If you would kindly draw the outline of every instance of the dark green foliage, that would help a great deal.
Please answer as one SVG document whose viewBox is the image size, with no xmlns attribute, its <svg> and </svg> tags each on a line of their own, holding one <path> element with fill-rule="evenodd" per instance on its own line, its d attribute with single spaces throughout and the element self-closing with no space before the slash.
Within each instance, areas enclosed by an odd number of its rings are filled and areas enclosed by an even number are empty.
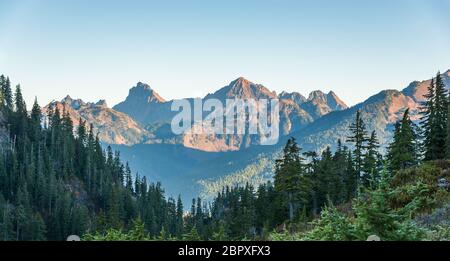
<svg viewBox="0 0 450 261">
<path fill-rule="evenodd" d="M 322 158 L 319 158 L 310 153 L 309 155 L 312 156 L 312 164 L 309 169 L 308 176 L 310 176 L 313 184 L 312 197 L 310 204 L 312 212 L 311 214 L 315 215 L 320 212 L 321 208 L 326 202 L 331 201 L 336 203 L 342 201 L 345 196 L 343 195 L 344 183 L 344 176 L 340 176 L 342 170 L 344 169 L 339 168 L 346 164 L 334 165 L 334 159 L 344 160 L 344 158 L 340 158 L 341 155 L 336 154 L 333 156 L 329 147 L 322 153 Z M 310 211 L 307 212 L 309 217 Z M 309 211 L 309 208 L 305 209 Z"/>
<path fill-rule="evenodd" d="M 362 178 L 363 187 L 375 189 L 377 185 L 380 178 L 380 173 L 382 166 L 383 162 L 382 155 L 378 152 L 380 145 L 375 131 L 373 131 L 367 143 L 366 152 L 364 156 L 364 162 L 363 168 L 364 174 Z"/>
<path fill-rule="evenodd" d="M 1 100 L 0 101 L 0 105 L 3 110 L 8 113 L 13 110 L 13 98 L 10 80 L 9 81 L 9 77 L 4 77 L 6 76 L 2 75 L 0 77 L 0 96 Z"/>
<path fill-rule="evenodd" d="M 148 241 L 152 240 L 152 238 L 145 229 L 144 223 L 138 218 L 134 220 L 132 226 L 130 230 L 126 232 L 120 229 L 114 229 L 112 228 L 107 230 L 106 232 L 102 233 L 97 232 L 96 234 L 87 234 L 83 236 L 82 240 L 87 241 Z"/>
<path fill-rule="evenodd" d="M 430 160 L 443 159 L 446 157 L 448 150 L 448 127 L 449 99 L 445 85 L 439 72 L 434 80 L 432 80 L 427 93 L 424 97 L 426 100 L 423 105 L 422 110 L 422 134 L 424 138 L 424 142 L 423 147 L 425 160 Z"/>
<path fill-rule="evenodd" d="M 389 168 L 391 172 L 395 172 L 399 170 L 408 168 L 414 166 L 418 164 L 418 143 L 417 145 L 418 136 L 415 131 L 416 127 L 409 117 L 409 109 L 407 109 L 404 114 L 402 120 L 395 125 L 395 129 L 393 141 L 389 146 L 388 154 Z"/>
<path fill-rule="evenodd" d="M 237 239 L 245 237 L 254 237 L 256 234 L 256 208 L 256 196 L 254 192 L 254 188 L 250 186 L 247 186 L 242 188 L 237 187 L 235 188 L 227 188 L 221 193 L 217 197 L 214 201 L 211 208 L 211 219 L 205 223 L 215 231 L 222 230 L 221 234 L 226 232 L 226 236 L 232 239 Z M 208 233 L 205 238 L 211 238 L 219 236 L 219 235 L 212 233 Z"/>
<path fill-rule="evenodd" d="M 183 217 L 181 201 L 176 202 L 172 199 L 166 200 L 160 184 L 148 184 L 145 178 L 135 177 L 135 187 L 132 186 L 131 169 L 121 163 L 119 153 L 108 148 L 105 153 L 92 126 L 86 127 L 86 122 L 80 120 L 74 136 L 74 125 L 70 116 L 63 107 L 49 108 L 47 115 L 43 115 L 36 100 L 29 115 L 19 85 L 12 101 L 9 79 L 1 76 L 0 114 L 4 117 L 1 127 L 9 126 L 9 135 L 6 146 L 1 147 L 0 158 L 0 240 L 63 240 L 72 234 L 82 235 L 87 232 L 104 234 L 114 234 L 118 231 L 130 231 L 132 239 L 144 239 L 148 237 L 157 237 L 164 228 L 168 237 L 174 236 L 181 238 L 183 231 Z M 145 235 L 136 236 L 137 228 L 145 230 Z M 144 220 L 139 223 L 133 220 Z"/>
<path fill-rule="evenodd" d="M 361 182 L 362 176 L 366 174 L 363 173 L 364 153 L 366 146 L 365 144 L 368 140 L 366 126 L 362 118 L 359 109 L 356 114 L 355 122 L 352 123 L 349 128 L 352 134 L 347 138 L 347 142 L 353 143 L 354 148 L 353 153 L 354 167 L 356 174 L 356 187 L 358 188 L 363 185 Z M 368 179 L 367 177 L 363 179 Z"/>
<path fill-rule="evenodd" d="M 447 158 L 450 158 L 450 92 L 448 92 L 447 105 L 448 105 L 447 116 Z"/>
<path fill-rule="evenodd" d="M 183 235 L 182 240 L 185 241 L 201 241 L 202 239 L 199 234 L 196 228 L 197 227 L 192 227 L 190 231 L 184 234 Z"/>
<path fill-rule="evenodd" d="M 392 178 L 386 170 L 382 171 L 379 184 L 375 190 L 368 190 L 357 198 L 353 203 L 351 211 L 342 211 L 332 206 L 325 208 L 322 212 L 320 219 L 313 221 L 313 229 L 306 232 L 288 236 L 275 234 L 270 237 L 276 239 L 317 240 L 365 240 L 371 235 L 378 235 L 383 241 L 390 240 L 422 240 L 426 239 L 437 240 L 448 240 L 449 236 L 448 230 L 448 212 L 449 192 L 439 187 L 436 181 L 439 178 L 449 178 L 448 170 L 450 166 L 449 161 L 439 161 L 437 162 L 429 162 L 421 166 L 398 171 Z"/>
<path fill-rule="evenodd" d="M 300 156 L 300 150 L 294 138 L 290 138 L 287 143 L 283 151 L 283 155 L 281 159 L 276 160 L 274 183 L 275 189 L 279 194 L 280 198 L 280 202 L 284 205 L 287 211 L 287 218 L 292 222 L 294 218 L 298 213 L 298 210 L 303 208 L 308 203 L 311 193 L 311 183 L 309 178 L 306 174 L 303 160 Z"/>
</svg>

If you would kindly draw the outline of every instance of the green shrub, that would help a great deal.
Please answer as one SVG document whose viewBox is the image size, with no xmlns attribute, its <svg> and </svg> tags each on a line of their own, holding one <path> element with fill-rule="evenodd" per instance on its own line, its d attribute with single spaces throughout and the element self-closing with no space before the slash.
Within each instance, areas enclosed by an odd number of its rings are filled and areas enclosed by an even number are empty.
<svg viewBox="0 0 450 261">
<path fill-rule="evenodd" d="M 322 212 L 320 218 L 313 222 L 314 228 L 308 232 L 305 233 L 302 238 L 303 240 L 326 241 L 347 241 L 355 239 L 352 234 L 353 230 L 352 224 L 349 218 L 340 213 L 334 206 L 326 207 Z"/>
<path fill-rule="evenodd" d="M 144 225 L 140 219 L 138 219 L 133 222 L 133 228 L 127 232 L 123 232 L 122 230 L 118 229 L 109 229 L 104 233 L 88 234 L 84 235 L 82 239 L 85 241 L 149 241 L 152 239 L 145 230 Z"/>
</svg>

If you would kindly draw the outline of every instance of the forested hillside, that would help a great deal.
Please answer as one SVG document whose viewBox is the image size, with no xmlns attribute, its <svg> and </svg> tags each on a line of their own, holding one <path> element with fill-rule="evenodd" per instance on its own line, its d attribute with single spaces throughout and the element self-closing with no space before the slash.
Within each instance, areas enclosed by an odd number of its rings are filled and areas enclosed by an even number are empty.
<svg viewBox="0 0 450 261">
<path fill-rule="evenodd" d="M 8 134 L 2 139 L 0 154 L 0 240 L 63 240 L 70 234 L 82 235 L 86 233 L 101 233 L 110 228 L 126 229 L 139 222 L 145 223 L 145 230 L 151 235 L 158 235 L 163 228 L 172 236 L 181 236 L 183 207 L 180 200 L 166 199 L 161 184 L 148 183 L 145 177 L 132 179 L 132 173 L 128 165 L 121 162 L 119 152 L 113 152 L 109 147 L 106 151 L 101 148 L 97 131 L 82 121 L 74 131 L 73 123 L 67 112 L 54 108 L 48 110 L 47 121 L 43 122 L 40 107 L 36 100 L 29 113 L 23 100 L 21 88 L 18 84 L 13 94 L 9 78 L 0 76 L 1 93 L 0 93 L 1 129 Z"/>
</svg>

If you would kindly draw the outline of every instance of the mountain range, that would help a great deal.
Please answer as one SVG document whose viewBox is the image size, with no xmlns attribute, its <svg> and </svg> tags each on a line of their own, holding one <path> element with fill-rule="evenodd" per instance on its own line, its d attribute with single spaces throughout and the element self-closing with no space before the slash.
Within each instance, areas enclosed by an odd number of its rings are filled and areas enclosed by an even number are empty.
<svg viewBox="0 0 450 261">
<path fill-rule="evenodd" d="M 273 162 L 287 138 L 292 136 L 296 138 L 304 151 L 313 150 L 319 152 L 328 146 L 334 147 L 338 138 L 345 142 L 345 137 L 349 135 L 348 127 L 354 119 L 356 112 L 360 110 L 368 129 L 376 131 L 383 148 L 390 142 L 394 125 L 406 108 L 410 108 L 412 119 L 417 121 L 421 103 L 431 80 L 414 81 L 401 91 L 395 90 L 385 90 L 350 108 L 333 92 L 314 91 L 306 97 L 296 92 L 285 92 L 277 93 L 260 84 L 255 84 L 241 77 L 201 99 L 203 100 L 213 98 L 223 101 L 227 99 L 271 99 L 278 98 L 280 102 L 280 130 L 281 138 L 277 145 L 269 146 L 259 146 L 260 139 L 259 135 L 240 135 L 234 134 L 216 135 L 190 134 L 176 135 L 171 132 L 170 123 L 176 112 L 171 111 L 171 106 L 174 100 L 167 100 L 163 98 L 147 84 L 139 82 L 132 88 L 124 101 L 109 109 L 104 100 L 94 103 L 85 102 L 68 96 L 60 101 L 49 104 L 44 110 L 50 106 L 56 106 L 68 112 L 76 125 L 80 118 L 91 124 L 98 130 L 101 141 L 119 150 L 123 158 L 129 161 L 131 166 L 142 175 L 146 175 L 153 181 L 161 181 L 171 195 L 181 194 L 186 203 L 199 194 L 208 199 L 221 190 L 224 185 L 237 185 L 249 182 L 256 185 L 272 178 Z M 448 89 L 450 85 L 450 69 L 441 75 Z M 194 103 L 194 98 L 188 98 L 189 103 Z"/>
</svg>

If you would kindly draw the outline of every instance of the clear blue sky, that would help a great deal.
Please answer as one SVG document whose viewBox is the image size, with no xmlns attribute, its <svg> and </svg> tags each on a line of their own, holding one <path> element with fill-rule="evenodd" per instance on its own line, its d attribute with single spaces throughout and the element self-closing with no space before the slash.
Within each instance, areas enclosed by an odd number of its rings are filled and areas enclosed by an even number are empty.
<svg viewBox="0 0 450 261">
<path fill-rule="evenodd" d="M 37 95 L 41 104 L 61 98 L 67 94 L 89 101 L 105 98 L 111 107 L 125 98 L 129 88 L 139 81 L 147 82 L 166 99 L 205 95 L 241 76 L 277 91 L 298 91 L 306 95 L 314 89 L 333 90 L 347 102 L 352 105 L 383 89 L 405 87 L 410 81 L 429 78 L 439 70 L 443 71 L 450 68 L 450 0 L 336 0 L 324 1 L 280 0 L 174 1 L 54 0 L 0 0 L 0 72 L 10 76 L 14 84 L 21 82 L 28 104 Z"/>
</svg>

